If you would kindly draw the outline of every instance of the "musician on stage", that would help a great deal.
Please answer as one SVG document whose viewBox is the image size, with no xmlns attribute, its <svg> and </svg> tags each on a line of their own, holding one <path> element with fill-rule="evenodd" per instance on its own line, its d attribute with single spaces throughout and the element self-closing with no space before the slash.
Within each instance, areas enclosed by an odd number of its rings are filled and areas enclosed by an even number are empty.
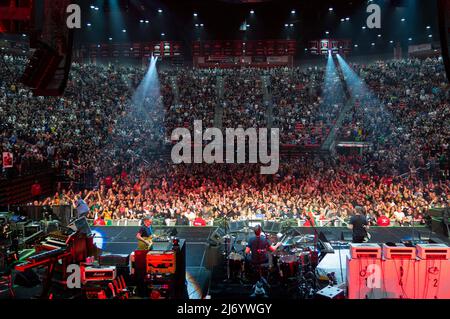
<svg viewBox="0 0 450 319">
<path fill-rule="evenodd" d="M 348 226 L 348 228 L 352 230 L 353 232 L 353 238 L 352 242 L 355 243 L 363 243 L 368 236 L 367 229 L 369 229 L 368 221 L 367 220 L 363 213 L 363 208 L 359 206 L 355 206 L 355 213 L 350 219 Z"/>
<path fill-rule="evenodd" d="M 153 232 L 152 223 L 152 219 L 148 216 L 147 216 L 143 218 L 143 224 L 140 228 L 136 236 L 138 240 L 138 250 L 148 250 L 151 248 L 152 242 Z"/>
<path fill-rule="evenodd" d="M 77 212 L 77 217 L 78 219 L 87 216 L 89 212 L 89 207 L 80 195 L 76 195 L 75 198 L 72 203 L 73 203 L 73 207 L 76 208 Z"/>
<path fill-rule="evenodd" d="M 265 267 L 268 266 L 269 259 L 268 258 L 268 251 L 272 252 L 276 251 L 281 244 L 281 242 L 277 243 L 276 245 L 272 245 L 269 239 L 262 233 L 262 229 L 260 225 L 257 225 L 254 229 L 254 236 L 250 237 L 245 251 L 246 255 L 251 254 L 250 258 L 252 270 L 256 278 L 255 278 L 257 282 L 255 286 L 255 292 L 251 295 L 254 297 L 261 295 L 267 296 L 263 287 L 267 282 L 264 278 L 262 273 Z"/>
<path fill-rule="evenodd" d="M 271 245 L 270 240 L 262 233 L 262 229 L 260 225 L 257 225 L 254 229 L 255 235 L 249 238 L 247 246 L 245 252 L 247 255 L 251 253 L 251 263 L 254 265 L 259 265 L 268 263 L 268 256 L 267 251 L 275 252 L 281 244 L 281 242 L 275 245 Z"/>
</svg>

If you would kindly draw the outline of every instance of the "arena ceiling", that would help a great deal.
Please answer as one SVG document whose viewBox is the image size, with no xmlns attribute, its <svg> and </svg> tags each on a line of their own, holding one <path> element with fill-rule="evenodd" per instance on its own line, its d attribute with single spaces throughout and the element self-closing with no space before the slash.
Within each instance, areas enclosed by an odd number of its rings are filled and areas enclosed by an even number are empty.
<svg viewBox="0 0 450 319">
<path fill-rule="evenodd" d="M 83 27 L 77 34 L 76 43 L 135 42 L 141 41 L 172 40 L 181 41 L 188 48 L 194 40 L 238 39 L 247 40 L 274 39 L 294 39 L 298 41 L 299 51 L 308 46 L 309 41 L 327 37 L 332 38 L 351 39 L 354 44 L 358 44 L 358 50 L 374 53 L 391 50 L 394 43 L 409 44 L 420 44 L 439 40 L 435 1 L 405 0 L 345 0 L 325 0 L 321 1 L 299 0 L 256 1 L 252 0 L 162 0 L 158 1 L 140 0 L 80 0 L 82 5 Z M 379 4 L 382 9 L 382 29 L 363 29 L 368 15 L 366 8 L 369 3 Z"/>
</svg>

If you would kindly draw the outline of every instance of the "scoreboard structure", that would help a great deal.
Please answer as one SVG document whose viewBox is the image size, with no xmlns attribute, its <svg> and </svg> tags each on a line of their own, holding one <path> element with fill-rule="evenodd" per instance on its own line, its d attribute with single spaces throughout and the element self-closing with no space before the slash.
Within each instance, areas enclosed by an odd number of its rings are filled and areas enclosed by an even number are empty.
<svg viewBox="0 0 450 319">
<path fill-rule="evenodd" d="M 193 64 L 197 67 L 230 67 L 253 66 L 263 67 L 266 66 L 291 66 L 293 63 L 293 58 L 297 50 L 297 42 L 294 40 L 253 40 L 249 41 L 241 40 L 218 40 L 214 41 L 195 41 L 192 46 Z"/>
<path fill-rule="evenodd" d="M 351 40 L 345 39 L 322 39 L 318 40 L 310 41 L 309 46 L 309 53 L 317 55 L 327 55 L 331 49 L 332 54 L 338 54 L 347 55 L 351 53 L 351 47 L 352 43 Z"/>
<path fill-rule="evenodd" d="M 97 59 L 105 59 L 112 58 L 116 59 L 125 58 L 148 59 L 151 55 L 161 58 L 167 58 L 180 57 L 183 55 L 181 43 L 176 41 L 160 41 L 156 42 L 123 43 L 113 44 L 109 43 L 82 45 L 76 50 L 75 57 L 82 60 L 87 60 L 94 61 Z"/>
</svg>

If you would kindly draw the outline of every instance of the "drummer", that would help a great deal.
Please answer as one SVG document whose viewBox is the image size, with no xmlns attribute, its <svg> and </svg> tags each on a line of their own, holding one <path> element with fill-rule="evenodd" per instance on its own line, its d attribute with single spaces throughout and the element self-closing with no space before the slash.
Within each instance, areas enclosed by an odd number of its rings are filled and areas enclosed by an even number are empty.
<svg viewBox="0 0 450 319">
<path fill-rule="evenodd" d="M 251 264 L 254 266 L 261 266 L 269 262 L 267 251 L 275 252 L 281 244 L 281 241 L 275 245 L 271 245 L 270 240 L 266 236 L 262 234 L 262 229 L 260 225 L 257 225 L 254 229 L 254 235 L 249 238 L 247 246 L 245 251 L 246 255 L 251 254 Z"/>
</svg>

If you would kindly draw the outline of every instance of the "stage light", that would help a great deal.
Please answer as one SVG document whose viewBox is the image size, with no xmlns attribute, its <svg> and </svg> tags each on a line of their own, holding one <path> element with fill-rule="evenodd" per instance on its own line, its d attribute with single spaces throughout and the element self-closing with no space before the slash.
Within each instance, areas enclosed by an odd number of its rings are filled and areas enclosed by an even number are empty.
<svg viewBox="0 0 450 319">
<path fill-rule="evenodd" d="M 295 24 L 290 24 L 290 27 L 293 27 L 294 25 Z"/>
<path fill-rule="evenodd" d="M 431 29 L 431 26 L 427 26 L 426 29 Z"/>
<path fill-rule="evenodd" d="M 368 27 L 365 26 L 363 26 L 362 29 L 364 30 Z"/>
<path fill-rule="evenodd" d="M 91 23 L 87 23 L 87 27 L 91 27 L 92 24 Z"/>
<path fill-rule="evenodd" d="M 412 38 L 408 38 L 408 41 L 412 41 L 413 39 Z"/>
<path fill-rule="evenodd" d="M 288 27 L 288 24 L 285 24 L 285 27 Z"/>
<path fill-rule="evenodd" d="M 247 24 L 246 27 L 249 28 L 250 26 L 250 24 Z"/>
<path fill-rule="evenodd" d="M 329 33 L 329 31 L 327 31 L 324 33 L 328 35 Z"/>
<path fill-rule="evenodd" d="M 197 27 L 200 25 L 197 23 L 194 25 Z"/>
<path fill-rule="evenodd" d="M 291 14 L 295 14 L 296 12 L 297 11 L 293 10 L 292 9 Z"/>
<path fill-rule="evenodd" d="M 353 46 L 356 48 L 358 48 L 358 45 L 356 44 Z"/>
<path fill-rule="evenodd" d="M 432 38 L 432 35 L 431 34 L 427 37 Z"/>
<path fill-rule="evenodd" d="M 196 17 L 199 15 L 196 13 L 194 13 L 193 16 Z"/>
<path fill-rule="evenodd" d="M 375 46 L 375 43 L 371 43 L 372 46 Z"/>
<path fill-rule="evenodd" d="M 145 23 L 148 24 L 149 24 L 149 20 L 145 20 Z"/>
<path fill-rule="evenodd" d="M 99 9 L 99 7 L 95 7 L 95 10 L 98 11 Z"/>
<path fill-rule="evenodd" d="M 99 44 L 96 46 L 99 48 L 102 46 Z"/>
<path fill-rule="evenodd" d="M 123 29 L 122 32 L 125 33 L 128 31 L 125 29 Z"/>
<path fill-rule="evenodd" d="M 90 7 L 91 9 L 95 9 L 95 6 L 91 5 Z"/>
<path fill-rule="evenodd" d="M 110 37 L 109 40 L 110 41 L 112 41 L 114 39 Z"/>
<path fill-rule="evenodd" d="M 26 37 L 26 34 L 22 34 L 23 37 Z"/>
<path fill-rule="evenodd" d="M 202 24 L 200 24 L 201 27 L 205 27 L 204 26 L 203 22 Z"/>
<path fill-rule="evenodd" d="M 165 36 L 165 33 L 161 33 L 161 36 Z"/>
<path fill-rule="evenodd" d="M 144 20 L 140 20 L 140 23 L 144 23 Z"/>
<path fill-rule="evenodd" d="M 306 48 L 303 50 L 308 51 L 308 49 Z"/>
<path fill-rule="evenodd" d="M 250 14 L 254 14 L 254 10 L 252 10 L 251 9 Z"/>
<path fill-rule="evenodd" d="M 331 6 L 328 10 L 331 12 L 334 10 Z"/>
<path fill-rule="evenodd" d="M 344 22 L 346 20 L 343 18 L 341 18 L 341 22 Z"/>
<path fill-rule="evenodd" d="M 401 21 L 404 22 L 407 20 L 404 18 L 402 18 Z"/>
<path fill-rule="evenodd" d="M 351 19 L 348 17 L 344 20 L 349 21 Z"/>
<path fill-rule="evenodd" d="M 164 11 L 162 9 L 158 9 L 158 13 L 162 13 Z"/>
<path fill-rule="evenodd" d="M 378 38 L 381 38 L 381 34 L 378 34 Z"/>
<path fill-rule="evenodd" d="M 392 44 L 395 42 L 392 40 L 389 42 Z"/>
</svg>

